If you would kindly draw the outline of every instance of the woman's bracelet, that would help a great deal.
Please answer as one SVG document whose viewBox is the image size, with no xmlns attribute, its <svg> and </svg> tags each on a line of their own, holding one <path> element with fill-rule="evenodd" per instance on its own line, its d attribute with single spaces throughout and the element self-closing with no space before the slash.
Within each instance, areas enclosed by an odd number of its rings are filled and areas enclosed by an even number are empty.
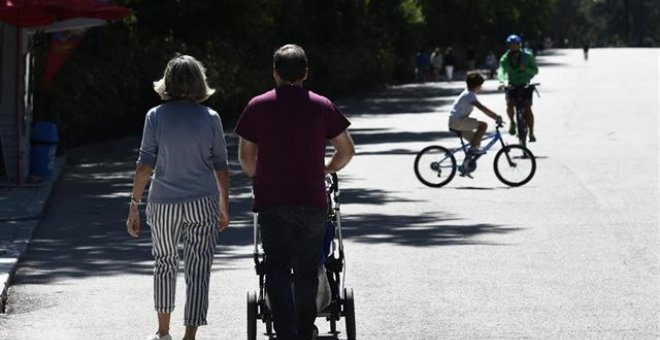
<svg viewBox="0 0 660 340">
<path fill-rule="evenodd" d="M 140 201 L 135 199 L 133 195 L 132 194 L 130 198 L 131 200 L 131 204 L 139 205 Z"/>
</svg>

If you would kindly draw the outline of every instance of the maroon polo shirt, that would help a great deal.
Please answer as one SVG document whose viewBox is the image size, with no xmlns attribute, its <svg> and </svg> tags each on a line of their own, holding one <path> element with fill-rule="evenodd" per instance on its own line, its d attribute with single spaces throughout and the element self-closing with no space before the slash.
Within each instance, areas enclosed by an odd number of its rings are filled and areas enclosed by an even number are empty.
<svg viewBox="0 0 660 340">
<path fill-rule="evenodd" d="M 308 206 L 327 207 L 324 182 L 325 174 L 325 157 L 327 140 L 334 138 L 347 129 L 350 123 L 329 99 L 299 86 L 284 85 L 253 98 L 246 107 L 235 130 L 239 136 L 258 145 L 256 176 L 254 180 L 254 190 L 255 196 L 254 209 L 277 206 Z"/>
</svg>

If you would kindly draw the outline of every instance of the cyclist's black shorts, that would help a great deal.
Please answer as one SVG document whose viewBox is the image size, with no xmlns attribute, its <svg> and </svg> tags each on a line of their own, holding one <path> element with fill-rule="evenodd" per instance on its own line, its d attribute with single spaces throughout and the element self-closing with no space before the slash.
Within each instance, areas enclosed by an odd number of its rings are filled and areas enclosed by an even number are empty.
<svg viewBox="0 0 660 340">
<path fill-rule="evenodd" d="M 520 92 L 519 94 L 523 101 L 523 103 L 529 104 L 531 107 L 533 100 L 533 93 L 535 88 L 532 86 L 524 88 L 526 87 L 520 86 L 522 87 L 515 87 L 511 88 L 506 91 L 506 98 L 507 102 L 511 102 L 511 104 L 515 106 L 517 103 L 518 94 L 516 93 Z"/>
</svg>

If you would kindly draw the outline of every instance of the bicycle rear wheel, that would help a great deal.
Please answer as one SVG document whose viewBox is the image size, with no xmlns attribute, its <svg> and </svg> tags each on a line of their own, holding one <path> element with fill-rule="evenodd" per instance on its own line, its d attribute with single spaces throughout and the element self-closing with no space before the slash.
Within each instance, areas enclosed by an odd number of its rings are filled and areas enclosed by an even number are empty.
<svg viewBox="0 0 660 340">
<path fill-rule="evenodd" d="M 456 160 L 449 150 L 441 146 L 429 146 L 420 151 L 417 155 L 414 162 L 414 170 L 417 177 L 422 183 L 430 187 L 442 187 L 451 181 L 455 174 L 457 169 Z"/>
<path fill-rule="evenodd" d="M 497 177 L 500 181 L 507 185 L 514 187 L 520 186 L 525 184 L 531 180 L 535 173 L 536 167 L 536 163 L 534 155 L 525 147 L 518 145 L 508 145 L 497 152 L 494 161 L 494 170 Z"/>
<path fill-rule="evenodd" d="M 516 115 L 517 131 L 517 135 L 519 140 L 519 144 L 526 148 L 527 142 L 527 136 L 528 130 L 527 123 L 525 115 L 525 107 L 516 107 Z"/>
</svg>

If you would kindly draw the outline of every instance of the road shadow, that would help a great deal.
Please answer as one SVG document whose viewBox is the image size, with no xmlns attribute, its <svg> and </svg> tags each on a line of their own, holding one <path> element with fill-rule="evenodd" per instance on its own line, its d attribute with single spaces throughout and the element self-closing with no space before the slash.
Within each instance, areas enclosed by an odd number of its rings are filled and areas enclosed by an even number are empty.
<svg viewBox="0 0 660 340">
<path fill-rule="evenodd" d="M 125 220 L 128 213 L 128 204 L 140 139 L 136 137 L 69 151 L 68 164 L 54 188 L 46 214 L 46 218 L 40 222 L 15 278 L 15 283 L 46 283 L 60 279 L 122 274 L 135 274 L 152 275 L 151 235 L 144 214 L 144 203 L 141 207 L 141 236 L 135 240 L 126 233 Z M 228 138 L 230 146 L 230 170 L 233 183 L 231 190 L 231 202 L 232 228 L 218 235 L 216 258 L 227 260 L 245 258 L 252 254 L 237 253 L 235 249 L 252 243 L 252 223 L 250 211 L 252 206 L 251 185 L 248 178 L 240 174 L 240 167 L 235 160 L 235 142 Z M 24 271 L 29 271 L 30 275 L 20 275 Z"/>
<path fill-rule="evenodd" d="M 395 195 L 395 193 L 386 191 L 381 189 L 365 188 L 353 188 L 349 189 L 341 189 L 341 204 L 362 204 L 381 205 L 391 203 L 406 203 L 423 202 L 423 200 L 408 199 Z"/>
<path fill-rule="evenodd" d="M 388 149 L 390 150 L 376 151 L 360 151 L 356 154 L 359 155 L 366 156 L 369 155 L 413 155 L 417 154 L 420 150 L 406 149 Z"/>
<path fill-rule="evenodd" d="M 344 237 L 349 240 L 364 243 L 388 243 L 416 247 L 447 245 L 497 244 L 492 242 L 485 242 L 477 237 L 488 234 L 503 234 L 517 231 L 521 229 L 487 223 L 473 224 L 465 224 L 462 219 L 450 214 L 435 212 L 429 212 L 422 214 L 411 215 L 399 214 L 359 214 L 342 215 L 341 223 Z M 348 189 L 341 189 L 340 199 L 342 206 L 354 204 L 383 206 L 389 204 L 425 202 L 422 200 L 413 200 L 405 198 L 394 191 L 370 188 L 362 188 L 353 186 Z M 487 187 L 464 187 L 461 189 L 480 190 L 494 190 L 499 188 Z M 359 184 L 358 179 L 347 178 L 348 183 Z"/>
<path fill-rule="evenodd" d="M 507 188 L 509 187 L 501 187 L 497 188 L 491 187 L 485 187 L 467 186 L 460 186 L 462 187 L 457 187 L 454 189 L 459 190 L 472 190 L 489 191 L 497 189 Z"/>
<path fill-rule="evenodd" d="M 497 245 L 497 243 L 480 241 L 476 237 L 487 234 L 504 234 L 520 230 L 521 229 L 483 223 L 467 225 L 460 223 L 460 219 L 450 216 L 445 216 L 430 213 L 423 215 L 396 215 L 374 214 L 360 214 L 348 216 L 342 219 L 342 229 L 346 238 L 357 242 L 374 244 L 387 243 L 402 245 L 406 246 L 423 247 L 484 244 Z"/>
<path fill-rule="evenodd" d="M 387 88 L 377 92 L 371 93 L 365 97 L 352 99 L 346 99 L 337 103 L 337 107 L 348 116 L 363 116 L 389 114 L 407 114 L 426 113 L 435 111 L 438 107 L 450 104 L 453 100 L 462 90 L 461 88 L 450 88 L 440 87 L 440 83 L 424 83 L 420 84 L 410 84 Z"/>
<path fill-rule="evenodd" d="M 140 138 L 132 137 L 92 146 L 69 150 L 67 154 L 68 163 L 52 194 L 46 217 L 37 229 L 14 282 L 21 283 L 45 283 L 68 278 L 131 274 L 152 275 L 151 238 L 142 207 L 142 232 L 139 238 L 133 239 L 127 235 L 125 224 Z M 464 226 L 453 217 L 436 215 L 395 215 L 364 214 L 345 217 L 345 237 L 359 242 L 370 243 L 384 242 L 414 246 L 426 246 L 481 243 L 475 238 L 481 234 L 510 232 L 516 230 L 495 225 L 483 224 Z M 237 141 L 234 133 L 227 133 L 227 139 L 230 163 L 232 227 L 219 235 L 216 257 L 232 269 L 232 262 L 252 256 L 249 246 L 253 245 L 252 192 L 251 180 L 242 174 L 237 158 Z M 438 84 L 428 83 L 402 86 L 377 93 L 363 99 L 356 99 L 342 103 L 349 115 L 376 115 L 386 113 L 402 113 L 431 112 L 451 99 L 460 92 L 459 88 L 441 89 Z M 406 149 L 404 144 L 415 142 L 430 142 L 455 136 L 448 132 L 409 133 L 383 129 L 355 129 L 352 134 L 358 145 L 399 143 L 403 146 L 364 153 L 372 155 L 393 154 L 412 154 L 418 151 Z M 361 179 L 342 176 L 342 202 L 346 204 L 368 204 L 379 205 L 418 201 L 405 198 L 395 192 L 359 186 Z"/>
<path fill-rule="evenodd" d="M 371 131 L 366 132 L 359 129 L 351 130 L 351 136 L 357 147 L 357 156 L 378 155 L 416 155 L 422 148 L 406 148 L 410 143 L 421 142 L 429 144 L 438 144 L 441 140 L 454 137 L 452 133 L 439 131 L 423 132 L 398 132 L 394 130 L 387 130 L 383 129 L 377 132 Z M 381 150 L 374 150 L 368 146 L 382 145 L 383 144 L 397 144 L 397 147 L 387 147 Z M 330 153 L 326 156 L 330 157 Z"/>
<path fill-rule="evenodd" d="M 54 188 L 46 214 L 46 218 L 42 220 L 31 242 L 16 279 L 17 283 L 46 283 L 57 278 L 85 277 L 109 272 L 138 273 L 149 273 L 152 266 L 144 264 L 150 257 L 151 244 L 148 231 L 143 222 L 142 235 L 139 239 L 132 239 L 127 235 L 124 223 L 128 210 L 127 199 L 130 194 L 137 147 L 134 140 L 117 141 L 117 146 L 107 145 L 98 145 L 92 153 L 91 148 L 69 153 L 69 163 Z M 27 276 L 21 275 L 22 270 L 30 269 L 31 274 Z M 123 156 L 118 152 L 119 145 L 125 147 Z"/>
<path fill-rule="evenodd" d="M 442 139 L 453 138 L 458 142 L 458 139 L 454 133 L 447 131 L 412 132 L 402 132 L 391 129 L 391 130 L 380 129 L 376 131 L 372 130 L 365 131 L 362 129 L 355 129 L 350 131 L 352 138 L 357 146 L 363 146 L 376 144 L 393 143 L 429 142 L 437 141 Z"/>
<path fill-rule="evenodd" d="M 45 218 L 37 229 L 14 282 L 19 283 L 48 283 L 63 279 L 131 274 L 152 275 L 151 235 L 144 216 L 144 204 L 141 208 L 142 230 L 139 238 L 133 239 L 126 232 L 125 224 L 139 141 L 139 137 L 135 137 L 73 151 L 68 154 L 69 163 L 55 186 Z M 216 256 L 224 264 L 222 270 L 245 269 L 232 267 L 232 261 L 251 258 L 252 253 L 249 249 L 253 244 L 252 187 L 251 180 L 242 174 L 236 156 L 236 137 L 228 136 L 230 155 L 232 227 L 219 235 Z M 353 185 L 361 179 L 340 175 L 340 184 L 342 188 L 342 204 L 395 204 L 399 202 L 417 202 L 400 196 L 393 192 L 375 188 L 357 188 Z"/>
</svg>

